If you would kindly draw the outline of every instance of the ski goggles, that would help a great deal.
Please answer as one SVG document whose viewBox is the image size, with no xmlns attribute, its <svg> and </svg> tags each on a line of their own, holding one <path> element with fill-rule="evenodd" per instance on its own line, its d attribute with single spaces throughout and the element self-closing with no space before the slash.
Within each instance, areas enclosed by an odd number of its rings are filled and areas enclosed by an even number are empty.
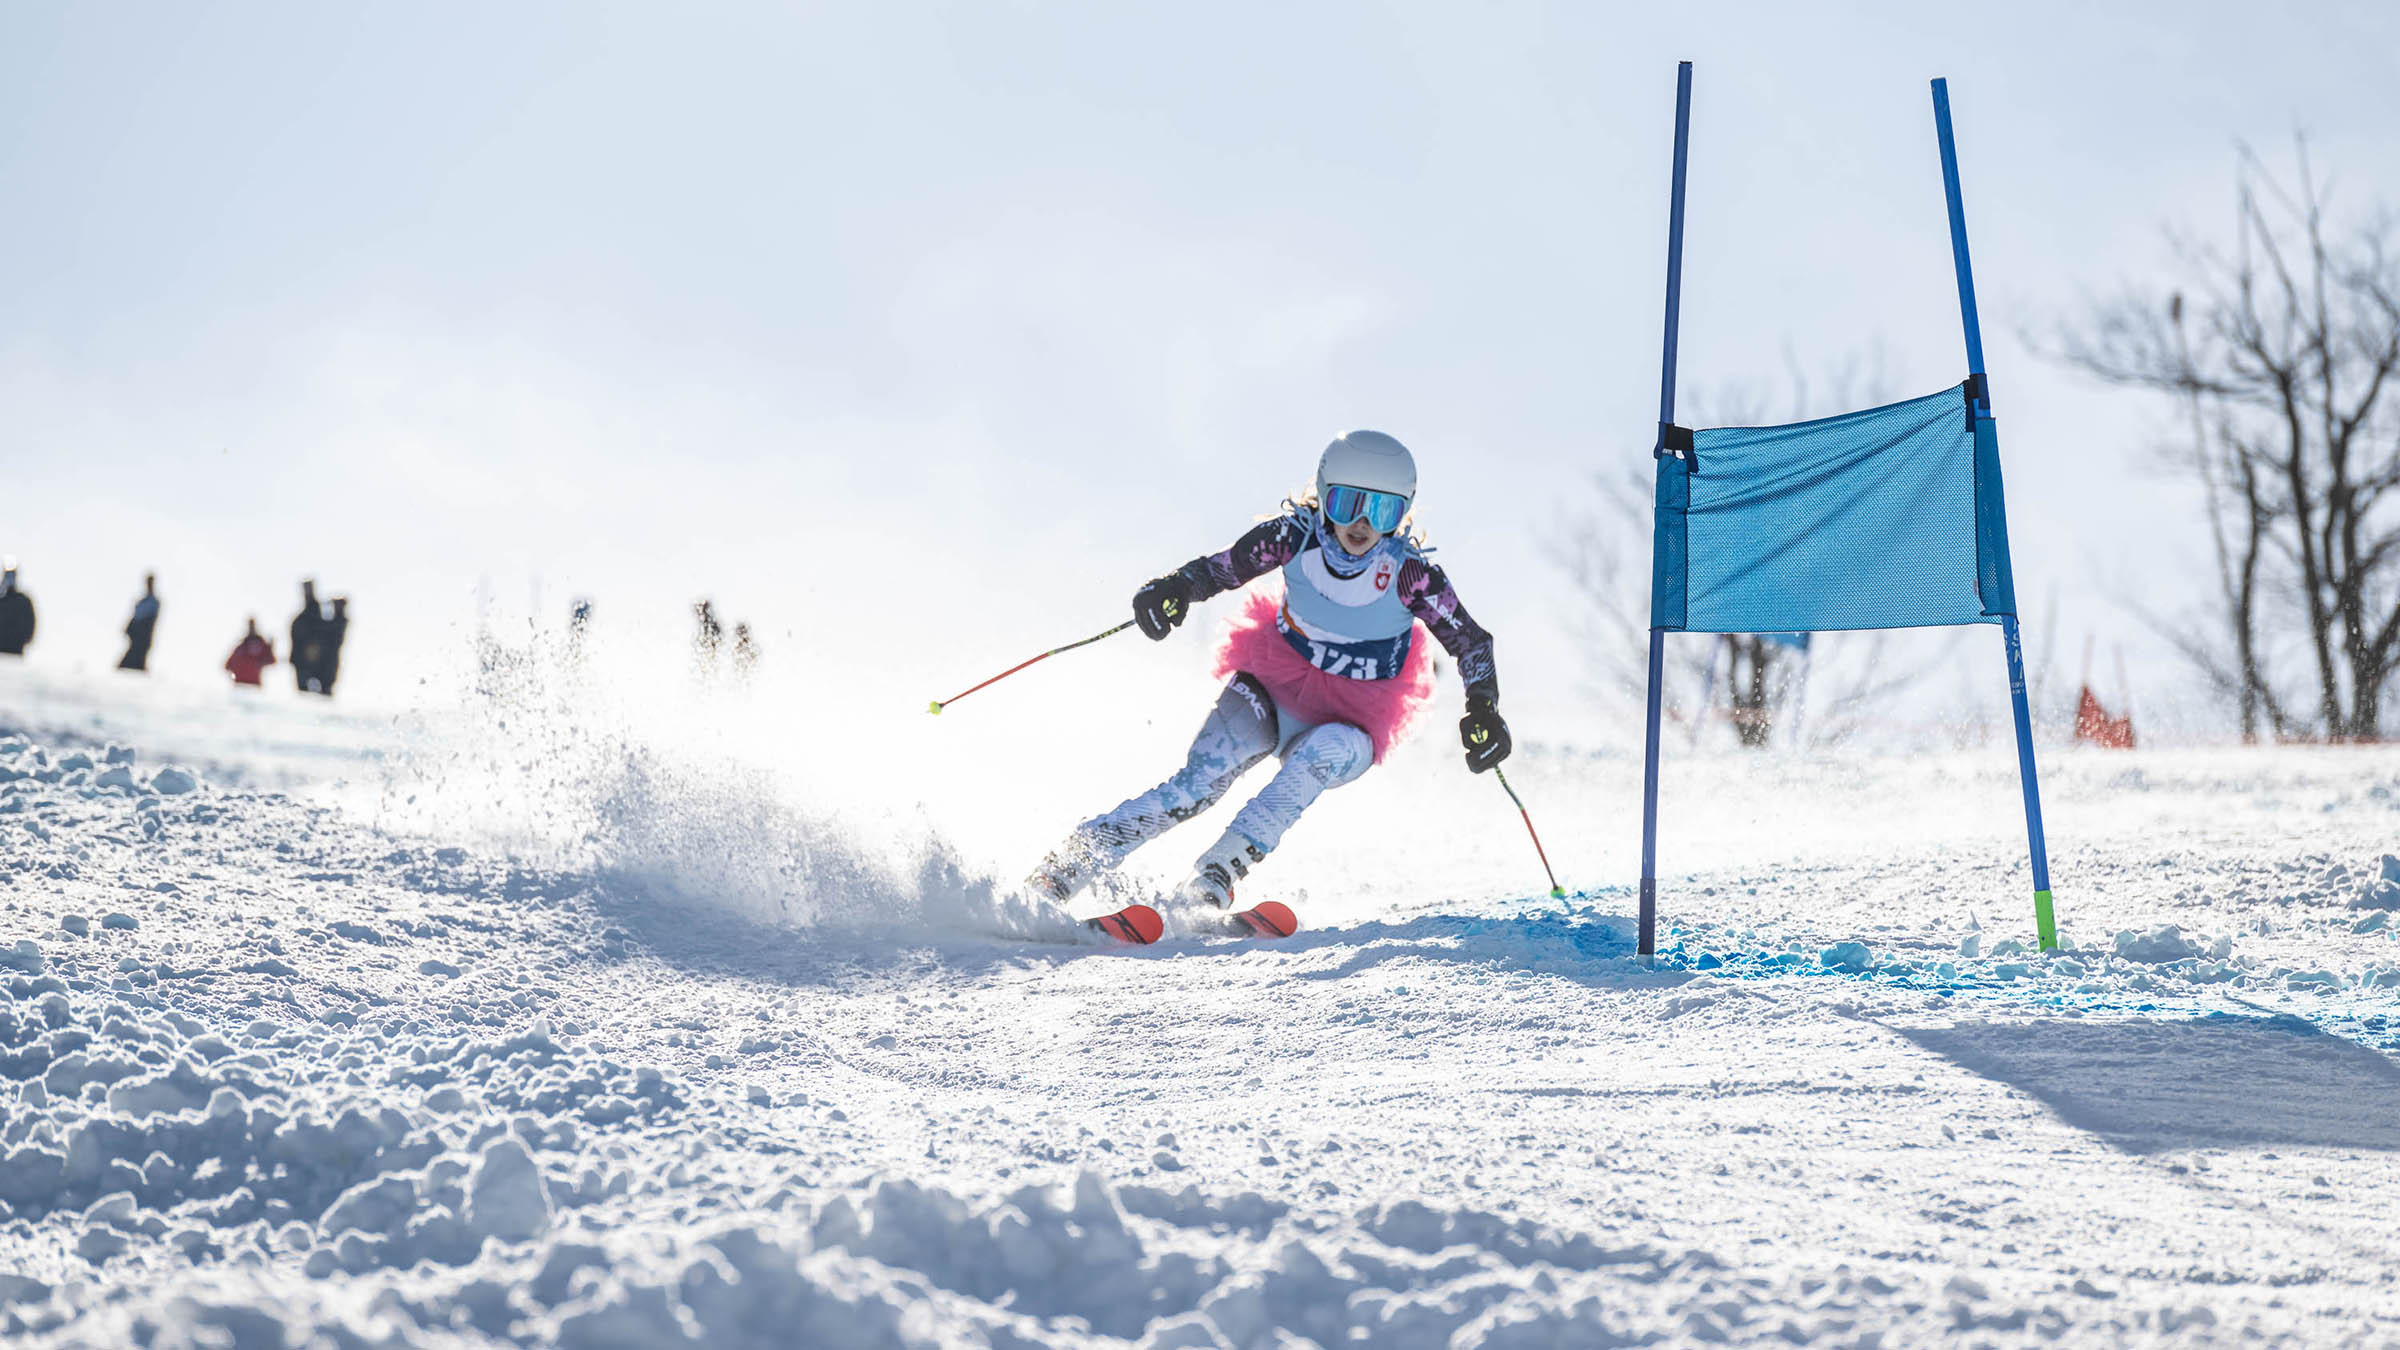
<svg viewBox="0 0 2400 1350">
<path fill-rule="evenodd" d="M 1327 519 L 1337 526 L 1347 526 L 1363 518 L 1381 533 L 1390 534 L 1396 531 L 1406 515 L 1411 499 L 1398 494 L 1337 484 L 1327 486 L 1322 506 Z"/>
</svg>

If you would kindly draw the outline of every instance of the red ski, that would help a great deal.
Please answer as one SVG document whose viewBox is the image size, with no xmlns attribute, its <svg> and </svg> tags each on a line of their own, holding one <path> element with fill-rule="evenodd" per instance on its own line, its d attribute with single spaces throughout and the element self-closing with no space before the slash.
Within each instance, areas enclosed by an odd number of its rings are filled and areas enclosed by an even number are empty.
<svg viewBox="0 0 2400 1350">
<path fill-rule="evenodd" d="M 1163 920 L 1156 910 L 1147 905 L 1137 903 L 1113 913 L 1096 917 L 1087 921 L 1088 926 L 1118 940 L 1135 945 L 1148 945 L 1158 940 L 1164 931 Z"/>
<path fill-rule="evenodd" d="M 1135 904 L 1116 912 L 1087 920 L 1087 926 L 1125 943 L 1137 945 L 1148 945 L 1159 940 L 1164 930 L 1163 919 L 1153 907 L 1142 904 Z M 1227 920 L 1228 931 L 1237 936 L 1268 938 L 1289 937 L 1299 928 L 1297 917 L 1289 907 L 1279 902 L 1270 901 L 1232 915 Z"/>
<path fill-rule="evenodd" d="M 1280 902 L 1268 901 L 1250 909 L 1237 912 L 1230 917 L 1236 935 L 1270 938 L 1290 937 L 1298 928 L 1298 921 L 1292 910 Z"/>
</svg>

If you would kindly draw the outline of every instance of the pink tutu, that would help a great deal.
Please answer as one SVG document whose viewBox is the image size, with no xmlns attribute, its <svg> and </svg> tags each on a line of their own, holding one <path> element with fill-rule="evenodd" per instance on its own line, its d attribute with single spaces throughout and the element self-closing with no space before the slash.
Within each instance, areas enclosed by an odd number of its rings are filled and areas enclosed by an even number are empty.
<svg viewBox="0 0 2400 1350">
<path fill-rule="evenodd" d="M 1356 726 L 1369 734 L 1377 764 L 1414 726 L 1433 691 L 1432 636 L 1421 623 L 1414 625 L 1408 656 L 1400 673 L 1394 678 L 1368 681 L 1327 674 L 1293 649 L 1277 627 L 1280 596 L 1270 587 L 1245 592 L 1240 610 L 1226 628 L 1216 651 L 1214 673 L 1221 679 L 1243 671 L 1261 680 L 1278 707 L 1296 719 L 1315 724 L 1338 722 Z"/>
</svg>

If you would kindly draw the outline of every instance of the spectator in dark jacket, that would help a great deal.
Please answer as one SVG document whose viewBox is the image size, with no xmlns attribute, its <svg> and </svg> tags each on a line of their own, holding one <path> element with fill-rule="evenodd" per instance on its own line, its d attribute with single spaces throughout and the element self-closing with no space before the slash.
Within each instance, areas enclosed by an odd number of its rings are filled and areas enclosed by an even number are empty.
<svg viewBox="0 0 2400 1350">
<path fill-rule="evenodd" d="M 225 667 L 236 684 L 259 687 L 264 668 L 276 663 L 277 659 L 270 641 L 259 632 L 256 619 L 249 618 L 246 634 L 225 662 Z"/>
<path fill-rule="evenodd" d="M 0 654 L 21 656 L 34 635 L 36 626 L 35 610 L 29 596 L 19 589 L 15 559 L 9 558 L 0 567 Z"/>
<path fill-rule="evenodd" d="M 145 575 L 145 593 L 137 602 L 125 631 L 128 641 L 128 650 L 120 662 L 120 669 L 146 672 L 146 664 L 160 607 L 155 591 L 155 573 Z"/>
<path fill-rule="evenodd" d="M 323 692 L 322 668 L 324 657 L 326 620 L 312 580 L 303 580 L 303 605 L 290 623 L 288 652 L 297 687 L 302 692 Z"/>
<path fill-rule="evenodd" d="M 318 692 L 330 697 L 338 674 L 341 653 L 349 620 L 347 614 L 347 597 L 336 597 L 331 600 L 332 614 L 325 620 L 321 633 L 322 642 Z"/>
</svg>

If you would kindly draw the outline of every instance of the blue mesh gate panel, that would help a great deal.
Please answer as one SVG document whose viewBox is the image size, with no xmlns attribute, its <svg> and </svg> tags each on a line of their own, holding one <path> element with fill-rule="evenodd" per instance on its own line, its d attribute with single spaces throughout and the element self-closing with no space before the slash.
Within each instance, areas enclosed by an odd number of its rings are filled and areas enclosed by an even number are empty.
<svg viewBox="0 0 2400 1350">
<path fill-rule="evenodd" d="M 1696 430 L 1688 458 L 1660 459 L 1654 551 L 1653 626 L 1710 632 L 1829 631 L 1994 622 L 2012 609 L 1995 451 L 1977 452 L 1991 441 L 1988 418 L 1971 430 L 1965 390 L 1955 386 L 1940 393 L 1855 413 L 1785 426 Z"/>
</svg>

